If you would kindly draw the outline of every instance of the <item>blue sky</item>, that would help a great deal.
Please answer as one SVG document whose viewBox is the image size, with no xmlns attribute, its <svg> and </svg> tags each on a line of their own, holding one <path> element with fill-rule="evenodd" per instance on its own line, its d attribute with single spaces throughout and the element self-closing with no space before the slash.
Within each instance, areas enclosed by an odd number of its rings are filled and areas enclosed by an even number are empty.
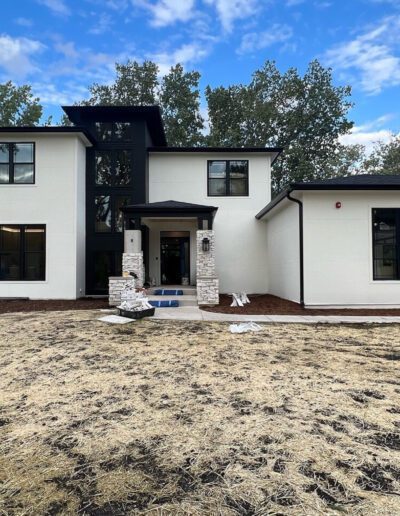
<svg viewBox="0 0 400 516">
<path fill-rule="evenodd" d="M 60 115 L 59 104 L 70 104 L 87 96 L 87 86 L 95 82 L 112 82 L 115 61 L 152 59 L 158 63 L 162 73 L 179 60 L 188 69 L 200 70 L 202 87 L 248 82 L 252 72 L 263 64 L 266 59 L 274 59 L 282 72 L 293 65 L 303 73 L 311 59 L 317 58 L 326 66 L 332 66 L 336 84 L 352 85 L 355 106 L 350 115 L 355 124 L 353 134 L 346 137 L 345 142 L 361 142 L 368 146 L 377 139 L 387 140 L 391 132 L 400 133 L 400 0 L 78 0 L 3 0 L 0 34 L 0 81 L 11 80 L 18 84 L 30 83 L 45 106 L 46 115 L 53 114 L 56 122 Z"/>
</svg>

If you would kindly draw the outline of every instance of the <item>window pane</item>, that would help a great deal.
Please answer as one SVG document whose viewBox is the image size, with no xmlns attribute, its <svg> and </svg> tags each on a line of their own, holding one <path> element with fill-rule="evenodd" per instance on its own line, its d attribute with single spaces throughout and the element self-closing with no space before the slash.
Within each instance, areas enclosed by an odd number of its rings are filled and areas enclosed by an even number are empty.
<svg viewBox="0 0 400 516">
<path fill-rule="evenodd" d="M 116 122 L 114 126 L 114 136 L 115 140 L 124 141 L 131 140 L 131 124 L 127 122 Z"/>
<path fill-rule="evenodd" d="M 20 253 L 2 253 L 0 249 L 0 280 L 7 281 L 16 281 L 21 279 L 20 260 Z"/>
<path fill-rule="evenodd" d="M 230 195 L 235 196 L 246 196 L 247 194 L 247 180 L 245 179 L 232 179 L 231 177 L 230 186 Z"/>
<path fill-rule="evenodd" d="M 95 126 L 98 139 L 104 141 L 111 141 L 112 137 L 112 123 L 104 122 L 96 122 Z"/>
<path fill-rule="evenodd" d="M 226 162 L 224 161 L 213 161 L 209 163 L 209 178 L 216 178 L 221 179 L 226 177 Z"/>
<path fill-rule="evenodd" d="M 397 269 L 396 248 L 397 244 L 396 239 L 396 209 L 377 209 L 373 211 L 373 231 L 374 253 L 374 279 L 383 280 L 397 279 Z"/>
<path fill-rule="evenodd" d="M 96 152 L 95 157 L 95 173 L 96 177 L 95 180 L 97 185 L 104 185 L 111 186 L 111 157 L 109 153 L 101 152 Z"/>
<path fill-rule="evenodd" d="M 123 231 L 123 226 L 124 216 L 122 212 L 120 210 L 121 207 L 126 205 L 130 203 L 130 198 L 128 197 L 124 197 L 120 196 L 122 197 L 117 197 L 115 201 L 115 229 L 118 233 Z"/>
<path fill-rule="evenodd" d="M 229 162 L 230 168 L 230 177 L 236 178 L 240 178 L 247 177 L 247 174 L 248 162 L 244 160 L 235 160 Z"/>
<path fill-rule="evenodd" d="M 38 253 L 25 253 L 25 274 L 24 279 L 30 281 L 36 281 L 45 280 L 45 257 L 44 253 L 36 252 Z"/>
<path fill-rule="evenodd" d="M 0 253 L 7 252 L 19 252 L 20 248 L 21 236 L 21 228 L 13 226 L 0 226 Z"/>
<path fill-rule="evenodd" d="M 0 144 L 0 163 L 8 163 L 9 161 L 9 144 L 2 143 L 4 144 Z"/>
<path fill-rule="evenodd" d="M 14 162 L 17 163 L 33 163 L 34 159 L 33 158 L 33 144 L 28 143 L 26 144 L 15 144 L 14 147 Z"/>
<path fill-rule="evenodd" d="M 95 252 L 94 255 L 94 267 L 95 277 L 94 288 L 97 290 L 107 290 L 109 278 L 112 274 L 112 256 L 111 252 Z"/>
<path fill-rule="evenodd" d="M 33 184 L 34 182 L 34 168 L 33 164 L 18 164 L 20 165 L 15 164 L 14 167 L 14 183 L 24 183 Z"/>
<path fill-rule="evenodd" d="M 111 232 L 111 219 L 110 200 L 110 196 L 96 196 L 95 201 L 96 208 L 95 223 L 95 232 Z"/>
<path fill-rule="evenodd" d="M 210 179 L 209 182 L 209 195 L 219 195 L 221 196 L 226 195 L 226 183 L 225 179 Z"/>
<path fill-rule="evenodd" d="M 114 184 L 117 186 L 122 186 L 130 184 L 131 167 L 130 154 L 128 151 L 120 151 L 116 153 L 115 171 L 115 175 Z"/>
<path fill-rule="evenodd" d="M 9 165 L 1 164 L 0 165 L 0 183 L 9 183 Z"/>
<path fill-rule="evenodd" d="M 45 228 L 37 228 L 27 227 L 25 230 L 25 252 L 41 252 L 45 251 Z"/>
</svg>

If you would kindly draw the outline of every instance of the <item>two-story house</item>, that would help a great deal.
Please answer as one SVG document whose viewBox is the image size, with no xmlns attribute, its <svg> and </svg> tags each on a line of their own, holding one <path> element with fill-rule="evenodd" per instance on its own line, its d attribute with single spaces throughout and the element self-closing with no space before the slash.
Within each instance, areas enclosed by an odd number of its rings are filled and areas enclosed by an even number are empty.
<svg viewBox="0 0 400 516">
<path fill-rule="evenodd" d="M 363 176 L 295 184 L 271 201 L 271 169 L 282 148 L 175 148 L 167 145 L 159 107 L 72 107 L 63 108 L 74 125 L 65 127 L 0 127 L 0 298 L 73 299 L 87 295 L 107 295 L 111 278 L 121 278 L 122 269 L 137 271 L 141 281 L 157 285 L 196 285 L 199 302 L 218 302 L 218 292 L 270 293 L 310 306 L 400 306 L 400 176 Z"/>
</svg>

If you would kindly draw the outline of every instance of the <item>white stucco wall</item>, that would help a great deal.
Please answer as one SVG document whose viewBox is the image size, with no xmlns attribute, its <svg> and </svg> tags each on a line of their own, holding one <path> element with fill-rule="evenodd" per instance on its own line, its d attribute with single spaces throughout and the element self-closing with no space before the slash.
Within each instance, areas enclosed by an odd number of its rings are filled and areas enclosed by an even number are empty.
<svg viewBox="0 0 400 516">
<path fill-rule="evenodd" d="M 298 205 L 291 201 L 283 200 L 277 208 L 271 211 L 269 215 L 262 219 L 265 228 L 267 239 L 267 257 L 266 268 L 268 273 L 269 283 L 268 293 L 300 303 L 300 266 L 299 243 L 299 209 Z"/>
<path fill-rule="evenodd" d="M 26 134 L 2 133 L 0 140 L 4 142 L 35 142 L 35 185 L 0 185 L 0 224 L 46 224 L 46 281 L 0 281 L 0 297 L 28 297 L 34 299 L 73 299 L 84 293 L 84 265 L 85 211 L 84 206 L 85 146 L 78 136 L 37 133 Z"/>
<path fill-rule="evenodd" d="M 267 253 L 265 225 L 255 219 L 255 215 L 270 201 L 270 163 L 271 159 L 269 155 L 246 154 L 180 153 L 151 153 L 149 161 L 149 202 L 171 200 L 215 206 L 218 210 L 214 222 L 216 245 L 216 261 L 217 275 L 220 281 L 220 292 L 225 293 L 244 290 L 248 293 L 261 293 L 267 291 L 268 285 L 266 266 Z M 236 159 L 247 159 L 249 163 L 249 197 L 207 197 L 207 161 L 211 159 L 231 160 Z"/>
<path fill-rule="evenodd" d="M 372 246 L 372 208 L 400 208 L 400 193 L 373 191 L 339 192 L 304 192 L 304 219 L 305 305 L 371 306 L 378 305 L 400 306 L 400 281 L 373 281 Z M 338 200 L 343 206 L 339 209 L 334 208 Z"/>
</svg>

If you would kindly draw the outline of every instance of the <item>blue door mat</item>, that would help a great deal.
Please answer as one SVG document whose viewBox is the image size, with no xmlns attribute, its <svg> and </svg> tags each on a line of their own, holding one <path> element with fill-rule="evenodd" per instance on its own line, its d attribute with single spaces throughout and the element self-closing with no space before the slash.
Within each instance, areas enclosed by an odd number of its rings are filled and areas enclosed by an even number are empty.
<svg viewBox="0 0 400 516">
<path fill-rule="evenodd" d="M 176 300 L 168 300 L 158 301 L 150 300 L 149 302 L 152 306 L 157 308 L 172 307 L 179 307 L 179 302 Z"/>
<path fill-rule="evenodd" d="M 157 289 L 156 291 L 155 289 L 154 295 L 183 295 L 183 290 L 165 289 Z"/>
</svg>

